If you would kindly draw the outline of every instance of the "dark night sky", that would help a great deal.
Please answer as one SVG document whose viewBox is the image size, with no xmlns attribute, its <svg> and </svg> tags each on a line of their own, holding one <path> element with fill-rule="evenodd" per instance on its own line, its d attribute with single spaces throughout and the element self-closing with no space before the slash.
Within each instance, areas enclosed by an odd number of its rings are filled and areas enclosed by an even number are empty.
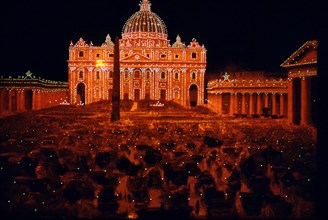
<svg viewBox="0 0 328 220">
<path fill-rule="evenodd" d="M 227 64 L 236 64 L 252 70 L 278 70 L 281 63 L 305 42 L 309 40 L 317 39 L 317 5 L 311 1 L 294 1 L 284 0 L 270 1 L 263 0 L 225 1 L 205 0 L 201 1 L 179 0 L 151 0 L 152 10 L 162 18 L 167 26 L 170 40 L 174 43 L 177 33 L 182 37 L 182 41 L 188 45 L 192 38 L 196 39 L 207 48 L 208 72 L 217 72 Z M 70 40 L 77 41 L 81 36 L 88 43 L 93 40 L 94 45 L 100 45 L 105 39 L 107 32 L 114 38 L 118 34 L 121 38 L 121 30 L 126 20 L 139 9 L 139 0 L 91 0 L 41 1 L 37 0 L 23 1 L 12 0 L 7 3 L 5 7 L 1 7 L 0 19 L 1 29 L 0 39 L 2 44 L 1 49 L 2 58 L 0 66 L 0 75 L 11 76 L 23 75 L 27 70 L 31 70 L 34 74 L 43 78 L 67 81 L 67 69 L 68 49 Z"/>
</svg>

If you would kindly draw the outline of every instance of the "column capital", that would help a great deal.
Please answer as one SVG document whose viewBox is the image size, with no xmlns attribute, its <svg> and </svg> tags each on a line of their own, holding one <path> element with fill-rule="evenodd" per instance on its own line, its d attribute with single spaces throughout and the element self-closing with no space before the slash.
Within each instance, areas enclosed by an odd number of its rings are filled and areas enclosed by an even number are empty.
<svg viewBox="0 0 328 220">
<path fill-rule="evenodd" d="M 181 70 L 184 74 L 185 72 L 186 74 L 187 68 L 181 68 Z"/>
<path fill-rule="evenodd" d="M 71 72 L 72 72 L 77 69 L 75 68 L 77 67 L 69 67 Z"/>
</svg>

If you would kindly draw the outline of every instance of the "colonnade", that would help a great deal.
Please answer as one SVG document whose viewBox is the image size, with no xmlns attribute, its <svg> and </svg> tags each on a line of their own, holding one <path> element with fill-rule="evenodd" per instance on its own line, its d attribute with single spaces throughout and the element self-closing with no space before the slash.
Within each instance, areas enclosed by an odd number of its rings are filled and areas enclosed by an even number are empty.
<svg viewBox="0 0 328 220">
<path fill-rule="evenodd" d="M 286 116 L 287 112 L 287 93 L 216 93 L 209 93 L 208 100 L 214 110 L 220 115 L 228 115 L 232 116 L 236 114 L 249 115 L 257 114 L 259 115 L 263 114 L 263 108 L 269 108 L 269 114 L 272 115 L 282 116 Z"/>
<path fill-rule="evenodd" d="M 15 88 L 11 89 L 7 88 L 2 88 L 4 89 L 0 89 L 0 113 L 9 112 L 19 112 L 27 110 L 38 110 L 43 108 L 58 105 L 69 96 L 67 91 L 43 91 L 40 89 L 33 89 Z"/>
<path fill-rule="evenodd" d="M 313 123 L 312 118 L 312 106 L 315 102 L 314 98 L 311 93 L 312 92 L 311 77 L 303 77 L 299 78 L 290 78 L 288 81 L 288 100 L 292 100 L 288 104 L 288 122 L 298 124 L 304 125 L 308 125 Z"/>
</svg>

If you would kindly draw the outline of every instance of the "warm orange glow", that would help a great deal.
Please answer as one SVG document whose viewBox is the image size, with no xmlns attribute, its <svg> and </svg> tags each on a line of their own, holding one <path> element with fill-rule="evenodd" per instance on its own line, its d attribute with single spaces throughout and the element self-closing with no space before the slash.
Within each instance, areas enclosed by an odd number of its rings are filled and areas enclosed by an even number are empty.
<svg viewBox="0 0 328 220">
<path fill-rule="evenodd" d="M 105 65 L 103 61 L 104 60 L 96 60 L 96 68 L 100 67 L 104 67 Z"/>
<path fill-rule="evenodd" d="M 122 37 L 119 42 L 120 50 L 120 67 L 121 71 L 120 88 L 120 99 L 139 100 L 172 100 L 184 106 L 197 105 L 204 104 L 204 80 L 207 61 L 206 60 L 206 50 L 204 45 L 200 45 L 196 39 L 192 39 L 188 46 L 185 44 L 178 35 L 171 46 L 168 36 L 165 24 L 159 16 L 151 11 L 150 2 L 144 1 L 141 5 L 140 11 L 138 11 L 127 20 L 123 28 Z M 71 43 L 69 50 L 70 56 L 68 63 L 69 71 L 70 103 L 74 104 L 78 103 L 81 93 L 78 93 L 77 86 L 82 83 L 89 86 L 83 95 L 85 98 L 85 105 L 102 100 L 111 100 L 111 94 L 113 86 L 113 79 L 111 75 L 113 71 L 113 58 L 114 44 L 108 34 L 104 43 L 100 46 L 96 46 L 91 43 L 87 44 L 81 37 L 75 44 Z M 84 73 L 84 77 L 78 77 L 80 72 Z M 99 73 L 100 77 L 94 76 Z"/>
<path fill-rule="evenodd" d="M 129 213 L 128 215 L 128 219 L 137 219 L 138 217 L 137 213 L 133 212 L 134 213 Z"/>
</svg>

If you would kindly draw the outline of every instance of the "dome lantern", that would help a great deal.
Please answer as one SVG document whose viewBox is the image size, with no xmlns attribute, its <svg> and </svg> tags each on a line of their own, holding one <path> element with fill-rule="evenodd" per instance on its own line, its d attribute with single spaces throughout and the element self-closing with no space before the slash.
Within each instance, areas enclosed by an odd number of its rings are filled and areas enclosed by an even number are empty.
<svg viewBox="0 0 328 220">
<path fill-rule="evenodd" d="M 147 0 L 141 0 L 143 1 L 139 4 L 140 6 L 140 11 L 151 11 L 151 7 L 150 9 L 151 5 L 151 3 Z"/>
</svg>

